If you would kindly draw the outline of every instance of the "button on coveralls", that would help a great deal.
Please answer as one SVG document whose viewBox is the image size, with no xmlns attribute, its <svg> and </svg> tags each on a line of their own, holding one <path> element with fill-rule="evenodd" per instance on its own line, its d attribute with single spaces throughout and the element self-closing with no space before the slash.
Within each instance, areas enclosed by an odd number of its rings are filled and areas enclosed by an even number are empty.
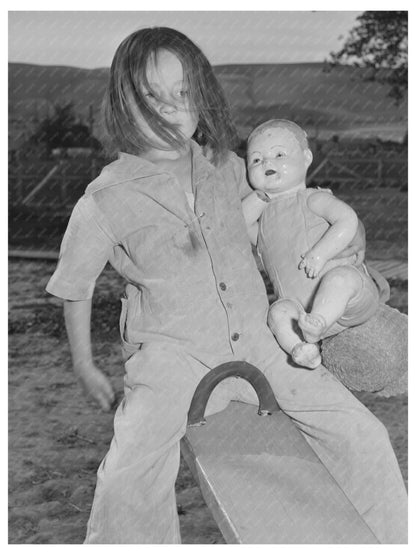
<svg viewBox="0 0 416 555">
<path fill-rule="evenodd" d="M 375 543 L 405 543 L 407 504 L 406 490 L 385 427 L 322 366 L 312 372 L 290 365 L 266 324 L 268 301 L 264 284 L 255 264 L 239 200 L 251 191 L 246 183 L 244 162 L 232 153 L 222 165 L 215 167 L 204 156 L 199 146 L 192 143 L 195 210 L 191 209 L 183 190 L 173 175 L 136 156 L 122 154 L 93 181 L 75 207 L 62 243 L 58 266 L 47 287 L 50 293 L 69 300 L 91 299 L 97 278 L 108 260 L 127 282 L 120 323 L 125 359 L 124 398 L 116 412 L 111 446 L 98 471 L 96 490 L 85 543 L 155 544 L 180 542 L 174 486 L 179 466 L 179 442 L 186 430 L 187 412 L 197 384 L 208 371 L 219 364 L 235 360 L 244 360 L 258 367 L 267 377 L 283 410 L 292 418 L 307 440 L 374 534 Z M 208 406 L 207 415 L 225 407 L 230 399 L 257 404 L 255 392 L 245 380 L 229 378 L 215 389 Z"/>
</svg>

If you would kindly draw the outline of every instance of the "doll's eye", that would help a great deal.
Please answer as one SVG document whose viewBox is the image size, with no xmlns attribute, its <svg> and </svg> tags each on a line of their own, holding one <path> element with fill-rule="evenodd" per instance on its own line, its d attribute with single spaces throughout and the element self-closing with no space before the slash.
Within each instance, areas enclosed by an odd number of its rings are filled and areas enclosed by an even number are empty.
<svg viewBox="0 0 416 555">
<path fill-rule="evenodd" d="M 251 162 L 251 165 L 256 165 L 260 163 L 261 161 L 262 160 L 258 157 L 254 158 L 253 158 Z"/>
<path fill-rule="evenodd" d="M 275 154 L 275 158 L 279 158 L 284 156 L 284 153 L 282 152 L 278 152 Z"/>
</svg>

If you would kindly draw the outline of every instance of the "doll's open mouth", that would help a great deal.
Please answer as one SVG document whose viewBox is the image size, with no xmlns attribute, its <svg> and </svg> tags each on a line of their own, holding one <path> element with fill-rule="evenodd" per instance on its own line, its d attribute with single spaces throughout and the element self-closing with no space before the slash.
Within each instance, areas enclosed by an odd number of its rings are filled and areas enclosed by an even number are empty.
<svg viewBox="0 0 416 555">
<path fill-rule="evenodd" d="M 267 169 L 269 170 L 266 170 L 265 174 L 266 176 L 270 176 L 275 174 L 277 173 L 276 171 L 272 169 Z"/>
</svg>

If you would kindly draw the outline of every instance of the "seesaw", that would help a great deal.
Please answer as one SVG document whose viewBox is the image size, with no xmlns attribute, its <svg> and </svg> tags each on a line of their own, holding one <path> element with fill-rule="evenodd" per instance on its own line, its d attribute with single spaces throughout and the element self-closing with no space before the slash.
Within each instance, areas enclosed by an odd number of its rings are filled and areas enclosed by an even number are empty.
<svg viewBox="0 0 416 555">
<path fill-rule="evenodd" d="M 292 421 L 279 407 L 272 390 L 264 375 L 255 367 L 245 362 L 231 362 L 216 367 L 205 376 L 196 389 L 189 411 L 187 432 L 181 443 L 182 454 L 201 490 L 203 497 L 227 543 L 248 544 L 374 544 L 378 541 Z M 205 418 L 204 411 L 211 393 L 222 380 L 235 376 L 246 379 L 255 390 L 259 399 L 258 414 L 253 405 L 232 401 L 224 411 Z"/>
</svg>

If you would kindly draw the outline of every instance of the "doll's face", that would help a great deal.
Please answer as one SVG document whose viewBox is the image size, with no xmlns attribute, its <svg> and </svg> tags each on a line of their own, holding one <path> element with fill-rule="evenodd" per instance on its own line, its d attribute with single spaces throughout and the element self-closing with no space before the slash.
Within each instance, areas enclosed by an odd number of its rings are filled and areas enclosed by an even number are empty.
<svg viewBox="0 0 416 555">
<path fill-rule="evenodd" d="M 248 145 L 247 158 L 249 179 L 252 186 L 257 189 L 272 193 L 287 191 L 305 183 L 306 172 L 312 160 L 312 152 L 308 149 L 303 149 L 294 134 L 283 127 L 271 128 L 265 130 L 250 141 Z"/>
</svg>

